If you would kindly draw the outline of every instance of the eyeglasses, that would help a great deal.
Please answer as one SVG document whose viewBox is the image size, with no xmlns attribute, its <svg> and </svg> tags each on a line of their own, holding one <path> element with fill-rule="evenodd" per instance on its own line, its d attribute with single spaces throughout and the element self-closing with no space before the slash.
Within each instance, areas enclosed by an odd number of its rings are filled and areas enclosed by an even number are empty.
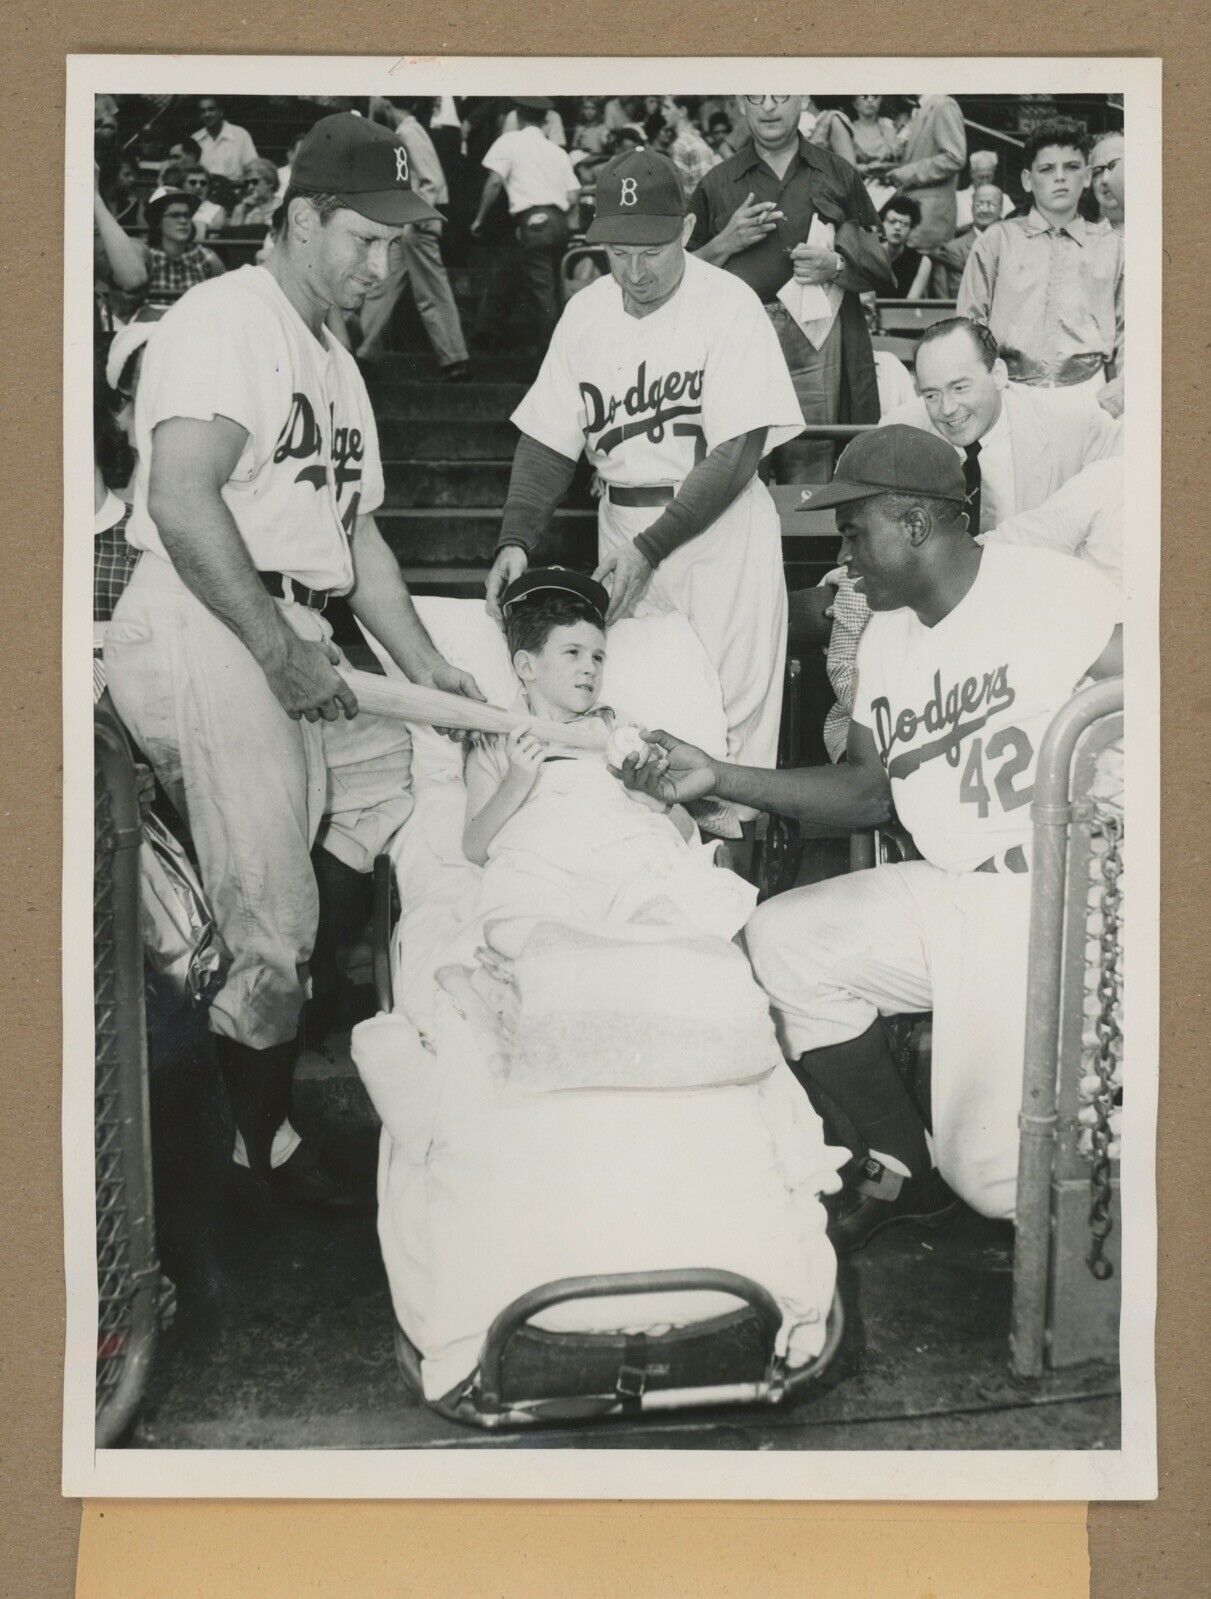
<svg viewBox="0 0 1211 1599">
<path fill-rule="evenodd" d="M 775 105 L 785 104 L 792 97 L 788 95 L 743 95 L 743 99 L 746 103 L 755 107 L 760 107 L 767 98 Z"/>
<path fill-rule="evenodd" d="M 191 212 L 179 209 L 175 209 L 162 213 L 161 221 L 190 221 L 192 216 Z"/>
</svg>

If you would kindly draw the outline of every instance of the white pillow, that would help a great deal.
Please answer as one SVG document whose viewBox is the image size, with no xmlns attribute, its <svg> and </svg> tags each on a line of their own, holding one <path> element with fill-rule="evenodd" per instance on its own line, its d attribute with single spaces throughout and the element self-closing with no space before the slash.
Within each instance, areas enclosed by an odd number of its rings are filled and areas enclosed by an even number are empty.
<svg viewBox="0 0 1211 1599">
<path fill-rule="evenodd" d="M 601 700 L 646 727 L 661 727 L 718 756 L 725 756 L 727 726 L 718 676 L 687 619 L 680 612 L 627 619 L 610 627 Z M 503 634 L 487 613 L 483 601 L 437 596 L 417 596 L 413 603 L 440 653 L 453 664 L 471 673 L 490 703 L 509 708 L 517 697 L 517 684 Z M 429 783 L 462 781 L 462 747 L 425 726 L 413 726 L 412 780 L 418 795 Z M 368 632 L 365 637 L 390 677 L 404 675 Z"/>
</svg>

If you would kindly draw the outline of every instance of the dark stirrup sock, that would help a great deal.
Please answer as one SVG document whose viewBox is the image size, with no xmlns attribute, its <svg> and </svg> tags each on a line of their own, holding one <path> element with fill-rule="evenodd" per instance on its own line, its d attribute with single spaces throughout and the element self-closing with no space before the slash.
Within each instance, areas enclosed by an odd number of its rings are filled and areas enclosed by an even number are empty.
<svg viewBox="0 0 1211 1599">
<path fill-rule="evenodd" d="M 876 1020 L 865 1032 L 852 1040 L 806 1052 L 791 1068 L 810 1094 L 817 1088 L 825 1104 L 835 1105 L 866 1143 L 861 1155 L 873 1150 L 902 1162 L 913 1176 L 927 1175 L 931 1164 L 920 1115 L 894 1063 L 882 1024 Z"/>
</svg>

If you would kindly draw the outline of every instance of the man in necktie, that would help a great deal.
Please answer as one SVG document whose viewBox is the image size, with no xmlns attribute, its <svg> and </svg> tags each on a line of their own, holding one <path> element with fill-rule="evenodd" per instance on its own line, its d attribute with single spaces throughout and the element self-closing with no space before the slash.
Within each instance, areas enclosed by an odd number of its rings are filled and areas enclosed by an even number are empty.
<svg viewBox="0 0 1211 1599">
<path fill-rule="evenodd" d="M 963 469 L 966 491 L 964 504 L 968 520 L 968 530 L 974 537 L 980 530 L 982 487 L 982 474 L 980 462 L 981 445 L 978 439 L 964 447 L 964 462 Z"/>
</svg>

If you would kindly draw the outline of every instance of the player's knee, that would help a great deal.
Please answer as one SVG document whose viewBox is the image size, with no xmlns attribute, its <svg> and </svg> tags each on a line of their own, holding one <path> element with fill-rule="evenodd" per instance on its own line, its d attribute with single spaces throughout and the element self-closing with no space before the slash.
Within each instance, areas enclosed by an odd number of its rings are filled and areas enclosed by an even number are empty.
<svg viewBox="0 0 1211 1599">
<path fill-rule="evenodd" d="M 754 973 L 764 988 L 775 996 L 785 985 L 785 978 L 792 975 L 796 988 L 811 986 L 819 964 L 815 957 L 817 938 L 810 907 L 802 902 L 797 894 L 785 894 L 773 898 L 758 906 L 745 928 L 745 943 Z"/>
</svg>

